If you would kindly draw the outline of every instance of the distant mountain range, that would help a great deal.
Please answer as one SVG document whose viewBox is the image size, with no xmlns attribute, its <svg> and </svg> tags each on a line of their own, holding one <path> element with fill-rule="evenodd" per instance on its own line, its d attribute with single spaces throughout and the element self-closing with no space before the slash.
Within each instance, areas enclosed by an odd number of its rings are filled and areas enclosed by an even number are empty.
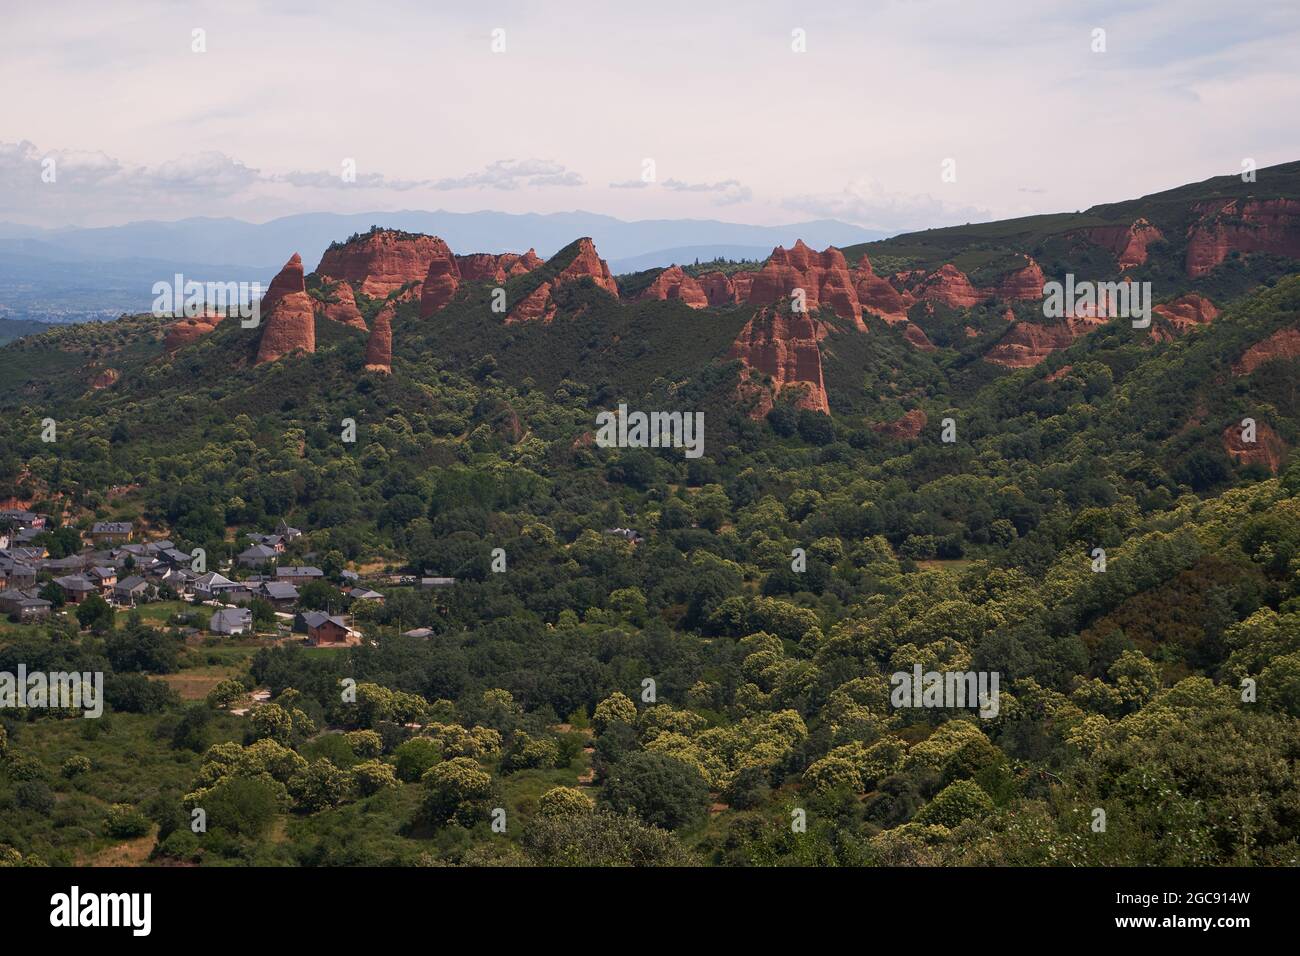
<svg viewBox="0 0 1300 956">
<path fill-rule="evenodd" d="M 545 259 L 580 235 L 593 237 L 616 274 L 720 258 L 761 260 L 775 247 L 803 240 L 817 246 L 842 246 L 882 239 L 888 234 L 833 220 L 818 220 L 779 226 L 757 226 L 710 220 L 656 220 L 626 221 L 593 213 L 514 214 L 495 212 L 398 211 L 351 214 L 315 213 L 283 217 L 259 224 L 230 218 L 196 217 L 173 222 L 145 221 L 103 228 L 48 229 L 0 222 L 0 318 L 61 322 L 104 319 L 147 309 L 152 301 L 151 286 L 179 272 L 197 281 L 270 281 L 285 260 L 285 249 L 298 251 L 310 270 L 331 242 L 376 225 L 442 237 L 455 249 L 478 252 L 523 251 L 531 247 Z"/>
</svg>

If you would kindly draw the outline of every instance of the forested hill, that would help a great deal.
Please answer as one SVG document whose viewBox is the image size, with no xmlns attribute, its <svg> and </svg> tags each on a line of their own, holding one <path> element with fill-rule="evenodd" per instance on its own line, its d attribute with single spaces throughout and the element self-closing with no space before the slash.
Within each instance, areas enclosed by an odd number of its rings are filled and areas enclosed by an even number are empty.
<svg viewBox="0 0 1300 956">
<path fill-rule="evenodd" d="M 349 606 L 367 640 L 328 656 L 269 640 L 237 676 L 272 693 L 276 718 L 244 725 L 215 700 L 179 730 L 181 705 L 158 703 L 140 743 L 167 781 L 148 781 L 130 799 L 155 815 L 160 858 L 235 862 L 1293 864 L 1300 853 L 1300 273 L 1291 245 L 1296 191 L 1281 178 L 1239 194 L 1214 182 L 1097 210 L 1084 222 L 933 232 L 871 246 L 846 280 L 835 254 L 779 249 L 762 268 L 727 276 L 734 302 L 655 273 L 615 294 L 596 254 L 577 242 L 543 266 L 455 257 L 430 241 L 377 231 L 353 238 L 374 260 L 419 239 L 440 270 L 382 287 L 376 270 L 355 279 L 325 260 L 290 293 L 309 301 L 311 348 L 257 361 L 268 328 L 244 330 L 237 321 L 179 336 L 173 321 L 140 316 L 31 336 L 0 349 L 0 496 L 83 528 L 95 520 L 131 520 L 146 533 L 227 559 L 283 520 L 306 532 L 300 552 L 338 571 L 432 573 L 457 579 L 454 588 L 392 588 L 383 605 Z M 1049 321 L 1040 306 L 1056 266 L 1165 285 L 1149 328 L 1101 315 Z M 604 448 L 593 442 L 597 414 L 626 401 L 633 409 L 703 411 L 705 450 Z M 0 658 L 159 673 L 119 637 L 34 630 L 0 639 Z M 998 674 L 1002 683 L 997 715 L 981 717 L 967 707 L 901 708 L 891 697 L 891 675 L 912 670 Z M 291 822 L 273 841 L 233 824 L 220 841 L 193 840 L 176 815 L 215 792 L 235 801 L 233 778 L 256 778 L 269 815 Z M 3 841 L 58 862 L 70 852 L 41 814 L 16 817 Z M 1028 255 L 1043 266 L 1036 297 L 997 257 Z M 10 751 L 35 754 L 46 741 L 39 722 L 11 732 Z M 363 708 L 341 705 L 343 676 L 370 688 Z M 792 281 L 821 295 L 809 314 L 792 307 Z M 507 805 L 512 823 L 503 838 L 490 832 L 490 810 Z M 353 301 L 359 322 L 322 314 Z M 791 811 L 806 810 L 808 831 L 790 831 Z"/>
</svg>

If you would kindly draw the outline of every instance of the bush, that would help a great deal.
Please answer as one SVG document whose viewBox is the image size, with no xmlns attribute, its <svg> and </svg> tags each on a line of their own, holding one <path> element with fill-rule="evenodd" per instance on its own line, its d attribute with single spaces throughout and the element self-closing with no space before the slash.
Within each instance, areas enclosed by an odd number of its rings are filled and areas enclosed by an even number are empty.
<svg viewBox="0 0 1300 956">
<path fill-rule="evenodd" d="M 400 780 L 407 782 L 419 781 L 426 771 L 442 760 L 441 747 L 432 739 L 425 737 L 417 737 L 403 743 L 393 752 L 396 759 L 396 773 Z"/>
<path fill-rule="evenodd" d="M 151 825 L 149 820 L 132 806 L 128 804 L 116 804 L 111 807 L 105 818 L 105 831 L 108 836 L 119 839 L 129 839 L 143 836 L 149 832 Z"/>
<path fill-rule="evenodd" d="M 707 813 L 709 792 L 707 784 L 696 769 L 677 759 L 653 752 L 637 752 L 628 756 L 612 768 L 602 798 L 617 813 L 632 812 L 647 823 L 667 829 L 676 829 L 702 820 Z"/>
</svg>

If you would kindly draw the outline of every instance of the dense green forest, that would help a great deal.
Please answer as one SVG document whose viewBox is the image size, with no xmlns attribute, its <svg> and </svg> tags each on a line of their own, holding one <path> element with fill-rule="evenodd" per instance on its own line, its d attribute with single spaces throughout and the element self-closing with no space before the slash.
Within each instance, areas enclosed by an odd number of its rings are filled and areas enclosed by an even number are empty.
<svg viewBox="0 0 1300 956">
<path fill-rule="evenodd" d="M 1300 857 L 1300 467 L 1300 363 L 1284 356 L 1241 374 L 1233 366 L 1250 346 L 1298 323 L 1300 280 L 1290 259 L 1235 258 L 1192 287 L 1226 307 L 1212 324 L 1160 340 L 1115 320 L 1032 368 L 1011 372 L 980 361 L 1002 320 L 988 307 L 918 316 L 938 349 L 923 353 L 874 318 L 866 335 L 834 334 L 821 345 L 832 416 L 783 405 L 752 421 L 734 403 L 738 366 L 726 353 L 753 309 L 693 311 L 674 301 L 621 304 L 586 282 L 557 288 L 554 324 L 505 325 L 488 307 L 490 288 L 473 286 L 428 320 L 406 301 L 393 324 L 393 376 L 364 372 L 365 334 L 321 320 L 315 353 L 255 368 L 256 333 L 229 322 L 171 357 L 162 353 L 160 321 L 148 316 L 55 330 L 0 349 L 0 492 L 84 529 L 92 520 L 127 520 L 220 561 L 283 520 L 307 532 L 296 553 L 319 562 L 333 581 L 318 604 L 333 606 L 342 569 L 453 576 L 451 589 L 377 585 L 387 600 L 351 606 L 368 639 L 352 649 L 304 648 L 299 641 L 184 639 L 174 619 L 122 614 L 0 630 L 0 669 L 105 671 L 110 708 L 99 721 L 6 710 L 0 738 L 0 850 L 15 861 L 72 864 L 125 844 L 136 862 L 225 864 L 1046 865 L 1294 865 Z M 639 409 L 699 408 L 706 418 L 705 455 L 592 445 L 594 415 L 623 401 Z M 957 706 L 897 707 L 891 675 L 921 671 L 998 673 L 1002 687 L 995 717 Z M 1008 262 L 987 229 L 981 238 L 938 230 L 861 250 L 904 266 L 989 241 L 980 259 L 993 275 Z M 1264 425 L 1283 451 L 1275 467 L 1236 464 L 1222 436 L 1246 417 Z M 915 439 L 892 438 L 877 427 L 919 408 L 928 422 Z M 1053 233 L 1029 231 L 1015 249 L 1039 249 L 1053 275 Z M 507 284 L 513 302 L 550 275 L 541 269 Z M 106 365 L 121 373 L 113 388 L 89 389 L 88 375 Z M 41 441 L 43 420 L 57 422 L 57 442 Z"/>
</svg>

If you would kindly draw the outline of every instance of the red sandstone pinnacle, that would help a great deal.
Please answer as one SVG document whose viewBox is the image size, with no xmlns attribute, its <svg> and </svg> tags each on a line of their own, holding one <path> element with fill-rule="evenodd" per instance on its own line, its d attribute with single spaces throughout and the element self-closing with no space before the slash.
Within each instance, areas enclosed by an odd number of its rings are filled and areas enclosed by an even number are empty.
<svg viewBox="0 0 1300 956">
<path fill-rule="evenodd" d="M 447 305 L 454 296 L 459 286 L 462 276 L 457 259 L 446 245 L 439 240 L 441 248 L 437 250 L 430 260 L 425 274 L 422 278 L 422 286 L 419 311 L 421 318 L 427 318 Z"/>
<path fill-rule="evenodd" d="M 710 305 L 709 299 L 702 287 L 694 278 L 686 274 L 680 266 L 674 265 L 661 272 L 655 279 L 639 296 L 639 300 L 661 300 L 676 299 L 693 309 L 703 309 Z"/>
<path fill-rule="evenodd" d="M 391 322 L 395 312 L 395 306 L 390 302 L 382 307 L 375 319 L 367 344 L 365 356 L 365 370 L 391 375 L 392 367 L 391 347 L 392 341 Z"/>
<path fill-rule="evenodd" d="M 731 358 L 740 360 L 747 369 L 756 370 L 771 381 L 761 384 L 745 373 L 738 388 L 739 398 L 752 401 L 751 418 L 763 418 L 786 389 L 798 391 L 796 406 L 829 414 L 818 342 L 827 335 L 826 326 L 808 313 L 762 308 L 756 312 L 737 337 L 730 352 Z"/>
<path fill-rule="evenodd" d="M 273 280 L 260 306 L 260 318 L 263 329 L 256 360 L 257 365 L 274 361 L 295 351 L 315 352 L 314 310 L 312 301 L 306 291 L 301 258 L 296 252 Z"/>
<path fill-rule="evenodd" d="M 593 242 L 588 236 L 578 239 L 579 246 L 576 256 L 556 277 L 553 284 L 557 287 L 588 276 L 601 288 L 615 297 L 619 295 L 617 284 L 605 261 L 598 256 Z"/>
</svg>

